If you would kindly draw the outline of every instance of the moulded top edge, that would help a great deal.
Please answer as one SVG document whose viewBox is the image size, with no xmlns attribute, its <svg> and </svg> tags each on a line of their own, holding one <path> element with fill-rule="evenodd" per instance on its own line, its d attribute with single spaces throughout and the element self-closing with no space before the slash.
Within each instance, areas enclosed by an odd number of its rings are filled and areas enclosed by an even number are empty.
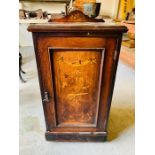
<svg viewBox="0 0 155 155">
<path fill-rule="evenodd" d="M 60 23 L 52 22 L 54 23 L 37 24 L 30 24 L 28 28 L 28 31 L 31 32 L 49 32 L 60 31 L 58 32 L 64 31 L 62 32 L 67 31 L 97 31 L 112 32 L 110 33 L 114 32 L 123 33 L 127 32 L 127 27 L 119 24 L 113 23 L 106 23 L 98 22 L 100 23 L 86 22 L 80 22 L 64 23 Z"/>
</svg>

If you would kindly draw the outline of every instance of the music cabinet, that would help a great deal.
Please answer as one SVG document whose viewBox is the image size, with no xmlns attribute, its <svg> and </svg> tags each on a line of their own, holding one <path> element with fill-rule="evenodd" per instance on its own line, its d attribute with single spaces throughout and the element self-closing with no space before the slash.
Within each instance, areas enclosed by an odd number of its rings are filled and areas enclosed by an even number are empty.
<svg viewBox="0 0 155 155">
<path fill-rule="evenodd" d="M 93 20 L 78 12 L 71 14 L 60 20 L 56 20 L 50 23 L 44 24 L 33 24 L 28 27 L 28 31 L 32 32 L 36 57 L 39 79 L 40 87 L 45 118 L 47 131 L 46 131 L 45 136 L 47 140 L 70 141 L 105 141 L 107 138 L 107 127 L 110 108 L 114 86 L 116 72 L 119 56 L 122 37 L 123 32 L 127 32 L 127 28 L 113 23 L 108 24 L 106 23 Z"/>
</svg>

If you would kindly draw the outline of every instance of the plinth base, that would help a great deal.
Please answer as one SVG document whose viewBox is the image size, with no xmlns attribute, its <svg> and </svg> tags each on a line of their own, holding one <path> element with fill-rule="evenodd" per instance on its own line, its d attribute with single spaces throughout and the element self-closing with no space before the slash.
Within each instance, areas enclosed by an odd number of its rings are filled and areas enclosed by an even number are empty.
<svg viewBox="0 0 155 155">
<path fill-rule="evenodd" d="M 45 134 L 46 140 L 51 141 L 91 141 L 102 142 L 107 140 L 107 132 L 75 132 L 77 133 L 69 132 L 51 132 L 47 131 Z"/>
</svg>

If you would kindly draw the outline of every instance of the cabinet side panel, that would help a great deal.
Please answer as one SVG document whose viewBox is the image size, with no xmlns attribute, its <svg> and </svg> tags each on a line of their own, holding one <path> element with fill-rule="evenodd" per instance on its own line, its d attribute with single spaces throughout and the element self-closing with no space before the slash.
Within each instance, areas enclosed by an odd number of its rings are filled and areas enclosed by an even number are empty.
<svg viewBox="0 0 155 155">
<path fill-rule="evenodd" d="M 101 92 L 99 108 L 98 119 L 98 125 L 97 123 L 98 128 L 103 130 L 104 132 L 106 129 L 108 119 L 107 115 L 109 112 L 110 107 L 111 103 L 113 89 L 114 87 L 113 76 L 115 76 L 114 68 L 118 65 L 114 62 L 116 61 L 117 53 L 116 46 L 117 40 L 113 38 L 108 38 L 110 39 L 107 39 L 106 43 L 104 63 L 102 75 L 102 79 Z"/>
</svg>

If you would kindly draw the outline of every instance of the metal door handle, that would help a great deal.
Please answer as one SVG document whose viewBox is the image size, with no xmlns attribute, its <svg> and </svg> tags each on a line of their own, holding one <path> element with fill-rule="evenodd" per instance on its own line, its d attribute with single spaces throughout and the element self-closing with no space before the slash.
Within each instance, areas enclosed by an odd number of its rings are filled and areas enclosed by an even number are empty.
<svg viewBox="0 0 155 155">
<path fill-rule="evenodd" d="M 44 97 L 42 101 L 45 103 L 49 102 L 49 93 L 48 92 L 44 92 Z"/>
</svg>

